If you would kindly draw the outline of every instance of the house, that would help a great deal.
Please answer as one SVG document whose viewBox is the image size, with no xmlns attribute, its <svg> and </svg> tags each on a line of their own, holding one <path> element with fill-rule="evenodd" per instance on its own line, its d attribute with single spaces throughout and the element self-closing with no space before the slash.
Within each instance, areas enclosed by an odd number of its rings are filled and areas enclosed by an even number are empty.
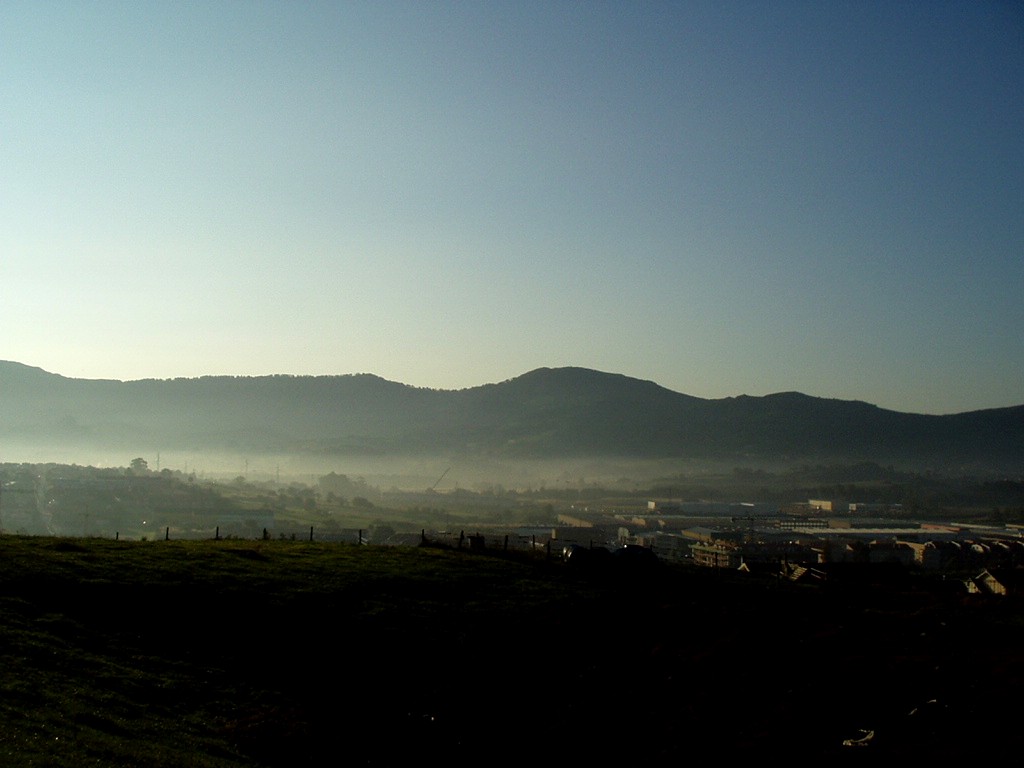
<svg viewBox="0 0 1024 768">
<path fill-rule="evenodd" d="M 690 546 L 695 565 L 708 567 L 734 569 L 738 568 L 742 562 L 742 556 L 735 546 L 721 542 L 696 543 Z"/>
<path fill-rule="evenodd" d="M 781 577 L 789 581 L 800 583 L 813 583 L 818 584 L 824 582 L 827 577 L 826 572 L 820 568 L 783 561 L 780 571 Z"/>
<path fill-rule="evenodd" d="M 974 577 L 965 581 L 968 593 L 973 594 L 997 595 L 1002 596 L 1024 594 L 1024 569 L 986 569 Z"/>
<path fill-rule="evenodd" d="M 899 563 L 906 566 L 912 566 L 915 562 L 915 552 L 911 547 L 904 543 L 892 540 L 876 540 L 869 543 L 867 557 L 868 563 Z"/>
</svg>

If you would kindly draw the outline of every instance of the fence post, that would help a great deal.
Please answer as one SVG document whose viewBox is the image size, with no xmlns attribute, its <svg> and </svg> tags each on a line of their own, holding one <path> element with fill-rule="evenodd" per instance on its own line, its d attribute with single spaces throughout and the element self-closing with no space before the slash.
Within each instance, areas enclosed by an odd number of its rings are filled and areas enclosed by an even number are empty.
<svg viewBox="0 0 1024 768">
<path fill-rule="evenodd" d="M 309 541 L 312 542 L 313 540 L 313 535 L 314 529 L 312 525 L 310 528 Z"/>
<path fill-rule="evenodd" d="M 220 540 L 219 531 L 219 526 L 216 526 L 215 533 L 215 540 L 219 541 Z"/>
<path fill-rule="evenodd" d="M 165 541 L 169 541 L 169 526 L 165 528 Z"/>
</svg>

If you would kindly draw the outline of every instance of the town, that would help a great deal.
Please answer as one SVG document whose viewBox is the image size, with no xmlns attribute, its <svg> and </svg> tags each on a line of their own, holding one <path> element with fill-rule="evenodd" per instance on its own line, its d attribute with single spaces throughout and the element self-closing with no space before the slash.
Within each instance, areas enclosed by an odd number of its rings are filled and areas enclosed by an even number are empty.
<svg viewBox="0 0 1024 768">
<path fill-rule="evenodd" d="M 649 501 L 647 514 L 626 516 L 602 524 L 583 517 L 559 516 L 564 524 L 552 529 L 552 537 L 563 546 L 638 546 L 652 550 L 661 561 L 775 576 L 796 582 L 821 583 L 831 578 L 892 579 L 909 570 L 940 578 L 947 588 L 954 584 L 968 593 L 1003 594 L 1020 591 L 1024 582 L 1014 570 L 1024 564 L 1024 524 L 1001 522 L 935 522 L 907 519 L 899 505 L 865 504 L 826 499 L 812 499 L 780 509 L 764 504 L 720 504 Z"/>
<path fill-rule="evenodd" d="M 726 570 L 802 583 L 857 579 L 874 583 L 901 579 L 912 573 L 942 589 L 987 594 L 1009 594 L 1023 588 L 1024 524 L 1010 506 L 980 514 L 977 507 L 945 509 L 938 520 L 895 503 L 861 502 L 831 497 L 789 503 L 761 502 L 687 501 L 677 498 L 573 498 L 574 493 L 538 492 L 384 491 L 362 479 L 331 473 L 312 483 L 204 479 L 167 469 L 151 470 L 141 457 L 123 468 L 12 464 L 0 465 L 0 532 L 9 534 L 122 538 L 126 539 L 283 538 L 392 546 L 438 545 L 482 551 L 529 552 L 551 559 L 597 562 L 606 554 L 643 551 L 665 565 Z"/>
</svg>

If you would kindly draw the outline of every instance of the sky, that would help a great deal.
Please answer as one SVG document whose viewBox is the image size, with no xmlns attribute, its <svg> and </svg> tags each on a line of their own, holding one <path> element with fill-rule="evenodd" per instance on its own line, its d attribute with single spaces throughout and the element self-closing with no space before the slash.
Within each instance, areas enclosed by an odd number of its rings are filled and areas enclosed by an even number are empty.
<svg viewBox="0 0 1024 768">
<path fill-rule="evenodd" d="M 370 373 L 420 387 L 456 389 L 503 381 L 539 367 L 582 366 L 648 380 L 705 399 L 795 391 L 921 413 L 947 413 L 1024 404 L 1024 5 L 1014 2 L 241 2 L 7 2 L 0 4 L 0 357 L 71 377 L 126 380 L 221 375 Z"/>
</svg>

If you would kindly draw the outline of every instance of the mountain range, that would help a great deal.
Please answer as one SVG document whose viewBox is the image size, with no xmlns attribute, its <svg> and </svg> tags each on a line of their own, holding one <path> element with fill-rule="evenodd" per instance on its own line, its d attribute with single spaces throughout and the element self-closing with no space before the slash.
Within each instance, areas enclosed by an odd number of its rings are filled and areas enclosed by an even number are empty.
<svg viewBox="0 0 1024 768">
<path fill-rule="evenodd" d="M 707 400 L 674 392 L 652 382 L 581 368 L 541 368 L 503 382 L 458 390 L 419 389 L 372 375 L 209 377 L 127 381 L 68 378 L 19 363 L 0 361 L 0 441 L 19 444 L 95 446 L 128 450 L 141 445 L 169 450 L 388 456 L 441 455 L 536 459 L 570 457 L 676 458 L 746 460 L 866 460 L 902 465 L 974 466 L 1018 471 L 1024 461 L 1024 405 L 941 416 L 895 412 L 862 402 L 818 398 L 795 392 Z"/>
</svg>

